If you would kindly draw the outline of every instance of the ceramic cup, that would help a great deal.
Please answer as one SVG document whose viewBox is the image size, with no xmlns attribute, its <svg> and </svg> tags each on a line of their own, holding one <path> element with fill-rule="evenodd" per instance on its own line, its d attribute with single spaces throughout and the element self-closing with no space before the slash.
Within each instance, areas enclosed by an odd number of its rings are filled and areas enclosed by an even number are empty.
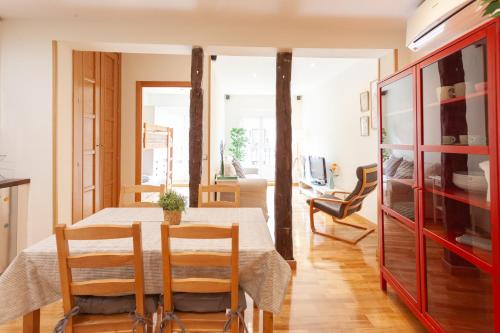
<svg viewBox="0 0 500 333">
<path fill-rule="evenodd" d="M 454 144 L 456 141 L 456 137 L 454 136 L 442 136 L 442 143 L 446 145 Z"/>
<path fill-rule="evenodd" d="M 468 143 L 469 145 L 474 146 L 485 145 L 486 143 L 486 137 L 481 135 L 468 135 Z"/>
<path fill-rule="evenodd" d="M 441 86 L 443 87 L 439 87 L 436 89 L 438 100 L 444 100 L 448 99 L 453 98 L 456 96 L 455 89 L 453 86 Z"/>
</svg>

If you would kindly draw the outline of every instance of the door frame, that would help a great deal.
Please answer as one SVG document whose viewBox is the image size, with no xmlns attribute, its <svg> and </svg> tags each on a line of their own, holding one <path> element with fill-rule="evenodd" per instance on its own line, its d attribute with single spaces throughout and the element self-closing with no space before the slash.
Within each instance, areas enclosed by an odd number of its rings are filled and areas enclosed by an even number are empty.
<svg viewBox="0 0 500 333">
<path fill-rule="evenodd" d="M 191 81 L 136 81 L 136 111 L 135 128 L 136 126 L 135 135 L 135 185 L 141 185 L 142 163 L 142 130 L 143 126 L 142 121 L 142 98 L 143 88 L 152 87 L 158 87 L 191 88 Z M 140 194 L 136 194 L 135 198 L 136 202 L 140 200 Z"/>
<path fill-rule="evenodd" d="M 121 185 L 121 119 L 122 115 L 121 108 L 122 86 L 121 82 L 122 76 L 122 54 L 118 52 L 98 52 L 101 59 L 101 65 L 103 55 L 112 55 L 116 56 L 117 65 L 116 86 L 117 91 L 116 112 L 116 131 L 114 139 L 116 142 L 115 160 L 112 162 L 115 164 L 116 172 L 116 183 L 113 190 L 115 201 L 113 202 L 113 206 L 118 207 L 119 196 Z M 103 205 L 104 187 L 100 186 L 101 208 Z M 103 110 L 104 99 L 101 97 L 100 104 L 100 110 Z M 100 172 L 99 176 L 101 181 L 103 178 L 103 168 L 100 168 Z M 101 167 L 104 163 L 103 156 L 101 153 L 101 158 L 99 162 Z M 99 135 L 102 136 L 103 127 L 99 127 Z M 99 123 L 103 123 L 101 118 Z M 99 147 L 102 147 L 99 141 Z M 101 83 L 102 81 L 102 73 L 101 75 Z M 102 117 L 102 112 L 100 116 Z"/>
</svg>

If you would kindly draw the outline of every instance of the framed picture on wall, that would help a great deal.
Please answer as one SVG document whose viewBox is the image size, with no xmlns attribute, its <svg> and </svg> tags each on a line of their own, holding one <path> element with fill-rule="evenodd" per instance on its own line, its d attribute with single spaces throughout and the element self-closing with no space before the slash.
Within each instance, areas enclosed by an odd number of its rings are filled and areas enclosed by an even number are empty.
<svg viewBox="0 0 500 333">
<path fill-rule="evenodd" d="M 378 127 L 378 90 L 377 88 L 378 80 L 374 80 L 370 82 L 370 99 L 371 109 L 370 107 L 371 113 L 371 128 L 373 129 L 377 129 Z"/>
<path fill-rule="evenodd" d="M 370 124 L 369 123 L 370 117 L 368 116 L 361 116 L 360 119 L 360 135 L 363 136 L 369 136 L 369 128 Z"/>
<path fill-rule="evenodd" d="M 364 112 L 369 111 L 369 91 L 363 91 L 360 95 L 360 108 L 361 112 Z"/>
</svg>

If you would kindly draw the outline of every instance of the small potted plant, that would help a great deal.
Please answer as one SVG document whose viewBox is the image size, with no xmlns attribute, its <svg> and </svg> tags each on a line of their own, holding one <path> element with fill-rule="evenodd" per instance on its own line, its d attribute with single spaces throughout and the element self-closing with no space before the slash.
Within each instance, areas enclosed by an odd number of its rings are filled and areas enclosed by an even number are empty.
<svg viewBox="0 0 500 333">
<path fill-rule="evenodd" d="M 330 165 L 329 172 L 329 180 L 328 184 L 330 189 L 334 189 L 335 184 L 334 183 L 334 178 L 338 176 L 339 176 L 338 171 L 338 165 L 337 163 L 333 163 Z"/>
<path fill-rule="evenodd" d="M 164 221 L 172 225 L 176 225 L 180 224 L 182 212 L 184 212 L 186 207 L 186 198 L 180 194 L 172 190 L 170 190 L 165 193 L 161 194 L 158 202 L 159 206 L 163 209 L 164 215 Z"/>
</svg>

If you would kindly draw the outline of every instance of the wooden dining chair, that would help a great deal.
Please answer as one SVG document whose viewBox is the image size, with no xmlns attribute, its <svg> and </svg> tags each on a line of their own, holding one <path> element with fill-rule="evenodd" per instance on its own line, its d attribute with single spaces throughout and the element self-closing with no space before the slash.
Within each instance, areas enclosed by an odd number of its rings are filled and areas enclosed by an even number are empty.
<svg viewBox="0 0 500 333">
<path fill-rule="evenodd" d="M 166 185 L 162 184 L 158 186 L 152 185 L 133 185 L 129 186 L 125 185 L 121 187 L 120 195 L 119 200 L 119 207 L 158 207 L 158 204 L 155 202 L 147 202 L 137 201 L 127 202 L 125 199 L 126 194 L 135 193 L 133 194 L 152 193 L 157 193 L 160 195 L 165 192 L 165 186 Z"/>
<path fill-rule="evenodd" d="M 144 290 L 144 278 L 140 222 L 129 226 L 107 225 L 97 225 L 74 228 L 68 228 L 64 225 L 57 225 L 56 230 L 56 238 L 63 305 L 65 316 L 58 324 L 53 332 L 79 333 L 120 331 L 125 330 L 131 332 L 134 326 L 137 333 L 143 333 L 146 325 L 148 333 L 153 331 L 152 319 L 157 307 L 157 297 L 150 296 L 145 299 Z M 121 239 L 131 237 L 133 245 L 133 252 L 117 253 L 105 252 L 71 255 L 69 241 Z M 73 278 L 72 269 L 99 269 L 120 266 L 133 266 L 134 278 L 122 278 L 98 279 L 74 282 Z"/>
<path fill-rule="evenodd" d="M 163 222 L 161 229 L 163 264 L 163 288 L 164 292 L 163 301 L 162 332 L 170 333 L 174 330 L 186 331 L 221 332 L 230 327 L 231 333 L 236 333 L 246 328 L 243 315 L 246 308 L 245 294 L 239 287 L 239 256 L 239 229 L 237 223 L 227 227 L 204 225 L 171 226 Z M 171 252 L 171 239 L 199 239 L 231 239 L 231 249 L 229 253 L 219 252 Z M 174 278 L 172 272 L 175 267 L 192 267 L 202 269 L 212 268 L 216 267 L 223 270 L 230 270 L 230 277 L 225 279 L 219 278 L 206 278 L 198 277 Z M 230 312 L 225 311 L 230 308 Z"/>
<path fill-rule="evenodd" d="M 236 208 L 240 207 L 240 185 L 201 185 L 200 183 L 198 194 L 198 207 L 201 208 L 203 207 L 208 208 Z M 227 194 L 226 196 L 233 194 L 234 201 L 227 201 L 222 199 L 223 194 Z M 212 194 L 219 194 L 220 200 L 213 200 Z M 204 201 L 204 193 L 206 193 L 207 201 Z"/>
</svg>

